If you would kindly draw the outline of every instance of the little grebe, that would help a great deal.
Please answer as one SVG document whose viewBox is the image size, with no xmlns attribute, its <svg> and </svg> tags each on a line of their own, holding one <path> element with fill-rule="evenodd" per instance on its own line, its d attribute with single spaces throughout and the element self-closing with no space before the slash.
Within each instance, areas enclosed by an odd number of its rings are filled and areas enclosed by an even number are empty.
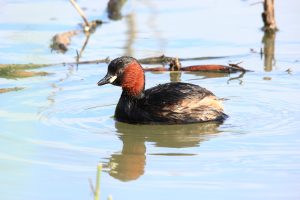
<svg viewBox="0 0 300 200">
<path fill-rule="evenodd" d="M 163 84 L 145 90 L 145 78 L 143 69 L 136 59 L 125 56 L 114 59 L 109 65 L 107 75 L 98 82 L 98 86 L 110 83 L 117 86 L 121 86 L 123 91 L 120 98 L 115 111 L 115 116 L 116 120 L 129 123 L 148 124 L 176 124 L 191 123 L 211 121 L 223 121 L 228 116 L 223 113 L 223 108 L 220 100 L 211 92 L 199 86 L 193 84 L 176 82 Z"/>
</svg>

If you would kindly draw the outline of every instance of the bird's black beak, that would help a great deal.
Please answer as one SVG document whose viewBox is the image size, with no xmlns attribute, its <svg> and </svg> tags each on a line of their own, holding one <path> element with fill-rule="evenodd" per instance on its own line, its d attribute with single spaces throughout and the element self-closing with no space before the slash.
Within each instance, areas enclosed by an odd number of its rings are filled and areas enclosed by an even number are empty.
<svg viewBox="0 0 300 200">
<path fill-rule="evenodd" d="M 111 83 L 118 77 L 113 75 L 108 74 L 98 82 L 97 85 L 100 86 L 110 83 Z"/>
</svg>

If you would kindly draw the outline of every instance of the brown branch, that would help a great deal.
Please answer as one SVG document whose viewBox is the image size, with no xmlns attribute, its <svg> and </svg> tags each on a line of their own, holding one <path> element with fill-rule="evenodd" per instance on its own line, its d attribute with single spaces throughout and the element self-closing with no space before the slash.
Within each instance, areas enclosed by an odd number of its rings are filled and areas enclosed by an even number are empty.
<svg viewBox="0 0 300 200">
<path fill-rule="evenodd" d="M 76 65 L 83 64 L 94 64 L 105 63 L 109 63 L 110 61 L 111 60 L 107 57 L 108 58 L 102 59 L 87 61 L 71 62 L 62 63 L 50 64 L 47 66 L 62 65 L 71 65 L 78 64 Z"/>
<path fill-rule="evenodd" d="M 212 64 L 210 65 L 199 65 L 189 66 L 181 68 L 182 71 L 198 71 L 207 72 L 211 71 L 216 72 L 223 72 L 228 73 L 236 71 L 237 70 L 234 70 L 228 66 L 222 65 L 216 65 Z"/>
<path fill-rule="evenodd" d="M 86 17 L 85 16 L 84 12 L 83 11 L 76 2 L 77 1 L 71 0 L 70 1 L 71 3 L 77 11 L 82 18 L 87 28 L 88 27 L 89 29 L 90 25 Z"/>
<path fill-rule="evenodd" d="M 155 57 L 151 57 L 140 59 L 137 60 L 142 64 L 166 64 L 171 62 L 175 59 L 178 59 L 180 61 L 184 61 L 199 60 L 203 60 L 218 59 L 230 57 L 231 56 L 219 56 L 205 57 L 201 57 L 185 58 L 181 58 L 171 57 L 163 55 L 161 56 Z"/>
<path fill-rule="evenodd" d="M 199 60 L 220 59 L 219 58 L 231 57 L 229 56 L 210 57 L 203 57 L 185 58 L 179 58 L 162 55 L 163 56 L 145 58 L 141 59 L 136 59 L 142 64 L 166 64 L 171 62 L 177 59 L 180 61 Z M 110 60 L 107 56 L 107 58 L 98 60 L 86 61 L 79 62 L 78 64 L 87 64 L 102 63 L 106 63 L 110 62 Z M 152 71 L 168 71 L 168 69 L 166 69 L 163 67 L 150 68 L 155 70 Z M 63 63 L 66 64 L 71 64 L 69 63 Z M 247 71 L 250 71 L 248 70 L 244 69 Z M 72 64 L 74 64 L 74 63 L 70 63 Z"/>
<path fill-rule="evenodd" d="M 264 5 L 263 3 L 264 11 L 262 14 L 262 17 L 264 24 L 263 30 L 267 32 L 273 32 L 277 31 L 277 28 L 275 19 L 274 4 L 274 0 L 264 0 Z"/>
<path fill-rule="evenodd" d="M 170 60 L 171 59 L 169 66 L 169 68 L 161 67 L 149 68 L 143 69 L 146 71 L 187 71 L 194 72 L 192 71 L 201 72 L 213 72 L 230 73 L 240 71 L 242 72 L 251 71 L 239 66 L 240 62 L 236 64 L 229 64 L 229 66 L 213 64 L 205 65 L 195 65 L 191 66 L 181 67 L 181 64 L 178 58 L 165 57 L 164 55 L 160 57 L 158 57 L 158 59 L 163 59 L 167 58 L 167 60 Z M 151 59 L 156 61 L 157 57 L 155 59 L 155 57 Z"/>
<path fill-rule="evenodd" d="M 179 61 L 185 61 L 200 60 L 205 60 L 218 59 L 227 58 L 231 56 L 207 56 L 205 57 L 201 57 L 187 58 L 179 58 Z"/>
<path fill-rule="evenodd" d="M 79 56 L 77 56 L 78 60 L 80 58 L 89 38 L 89 35 L 94 32 L 95 32 L 96 28 L 104 22 L 101 20 L 94 20 L 90 22 L 87 19 L 83 11 L 76 2 L 75 0 L 70 0 L 70 2 L 77 11 L 82 18 L 84 22 L 82 25 L 83 32 L 88 36 L 81 50 L 80 51 Z M 56 51 L 60 53 L 64 53 L 68 50 L 67 46 L 71 43 L 71 37 L 78 34 L 81 31 L 76 30 L 74 31 L 70 31 L 62 33 L 57 34 L 52 38 L 52 42 L 50 46 L 51 49 Z"/>
<path fill-rule="evenodd" d="M 214 64 L 204 65 L 197 65 L 182 67 L 178 69 L 169 68 L 161 67 L 148 68 L 144 68 L 145 71 L 197 71 L 210 72 L 208 71 L 217 72 L 223 72 L 228 73 L 240 71 L 244 71 L 246 72 L 251 71 L 246 69 L 239 66 L 237 65 L 241 63 L 236 63 L 238 64 L 229 64 L 229 66 L 223 65 Z M 45 64 L 25 64 L 25 66 L 30 65 L 28 66 L 41 67 L 45 67 L 63 65 L 73 65 L 88 64 L 109 63 L 110 61 L 109 57 L 108 57 L 104 59 L 91 60 L 87 61 L 80 61 L 72 62 L 55 63 Z M 138 59 L 139 62 L 147 61 L 148 64 L 154 64 L 158 62 L 159 63 L 168 61 L 172 61 L 173 57 L 159 56 L 161 57 L 155 57 L 143 59 Z M 15 67 L 20 67 L 20 68 L 24 66 L 24 64 L 15 64 Z M 196 58 L 182 58 L 182 61 L 183 60 L 194 59 Z M 6 66 L 5 64 L 0 65 L 0 69 L 2 65 L 5 67 Z M 78 53 L 77 58 L 80 54 Z M 197 57 L 200 58 L 204 58 L 202 57 Z M 152 61 L 154 62 L 149 62 Z"/>
<path fill-rule="evenodd" d="M 90 34 L 88 33 L 87 32 L 86 37 L 84 43 L 81 49 L 80 50 L 79 54 L 78 55 L 78 62 L 80 58 L 81 58 L 82 54 L 86 47 L 90 38 Z"/>
<path fill-rule="evenodd" d="M 230 66 L 238 71 L 246 72 L 247 71 L 251 71 L 249 70 L 248 70 L 238 65 L 242 63 L 242 62 L 239 63 L 235 64 L 232 63 L 228 65 Z"/>
<path fill-rule="evenodd" d="M 230 73 L 240 71 L 242 72 L 251 71 L 243 68 L 238 65 L 241 63 L 243 62 L 241 62 L 236 64 L 229 64 L 229 66 L 212 64 L 206 65 L 195 65 L 191 66 L 181 67 L 181 63 L 180 63 L 178 58 L 173 58 L 170 62 L 169 66 L 171 67 L 167 68 L 163 67 L 147 68 L 143 70 L 148 71 L 187 71 L 194 72 L 192 71 L 201 72 L 213 72 Z M 167 58 L 170 59 L 170 57 Z"/>
<path fill-rule="evenodd" d="M 147 72 L 150 71 L 154 71 L 152 72 L 158 71 L 162 71 L 160 72 L 167 71 L 180 71 L 199 72 L 215 72 L 226 73 L 245 72 L 249 72 L 250 70 L 245 69 L 235 64 L 229 64 L 229 66 L 223 65 L 212 64 L 210 65 L 196 65 L 183 67 L 179 68 L 181 69 L 175 70 L 171 68 L 160 67 L 150 68 L 146 68 L 143 70 Z"/>
<path fill-rule="evenodd" d="M 172 61 L 172 60 L 176 58 L 166 56 L 164 55 L 156 57 L 152 57 L 140 59 L 137 60 L 142 64 L 165 64 Z"/>
<path fill-rule="evenodd" d="M 75 0 L 70 0 L 71 3 L 77 11 L 82 18 L 84 22 L 84 24 L 83 28 L 84 32 L 86 32 L 91 33 L 95 31 L 96 27 L 102 24 L 104 22 L 100 20 L 94 20 L 90 22 L 87 19 L 83 11 L 76 2 Z"/>
</svg>

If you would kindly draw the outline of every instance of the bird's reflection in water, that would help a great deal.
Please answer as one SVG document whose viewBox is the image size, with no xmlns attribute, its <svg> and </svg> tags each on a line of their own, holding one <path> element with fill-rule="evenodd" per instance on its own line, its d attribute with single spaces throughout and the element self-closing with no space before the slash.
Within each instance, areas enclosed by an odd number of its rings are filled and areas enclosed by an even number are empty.
<svg viewBox="0 0 300 200">
<path fill-rule="evenodd" d="M 180 148 L 194 147 L 199 146 L 201 142 L 208 140 L 212 136 L 220 132 L 218 129 L 220 123 L 203 123 L 183 125 L 133 125 L 117 122 L 116 122 L 115 126 L 119 135 L 120 140 L 123 142 L 123 146 L 122 151 L 111 155 L 108 162 L 109 174 L 113 177 L 122 181 L 129 181 L 138 179 L 142 174 L 143 176 L 146 162 L 146 142 L 151 142 L 157 147 Z M 173 154 L 166 154 L 162 153 L 161 155 L 175 155 Z M 186 154 L 180 154 L 181 156 Z"/>
</svg>

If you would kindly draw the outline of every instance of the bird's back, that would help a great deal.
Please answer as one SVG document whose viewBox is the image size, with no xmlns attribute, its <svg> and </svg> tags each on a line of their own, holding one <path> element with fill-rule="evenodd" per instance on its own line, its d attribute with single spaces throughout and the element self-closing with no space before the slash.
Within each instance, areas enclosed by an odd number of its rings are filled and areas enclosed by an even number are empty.
<svg viewBox="0 0 300 200">
<path fill-rule="evenodd" d="M 211 92 L 199 86 L 187 83 L 181 83 L 177 82 L 175 83 L 168 83 L 159 85 L 146 90 L 145 90 L 142 98 L 136 100 L 128 99 L 122 99 L 122 97 L 127 98 L 122 95 L 116 110 L 116 120 L 134 123 L 149 123 L 168 124 L 191 123 L 209 121 L 223 121 L 227 116 L 223 113 L 223 109 L 220 100 Z M 127 105 L 127 109 L 122 111 L 122 110 L 117 111 L 120 103 L 123 104 L 122 108 L 129 100 L 131 105 Z M 123 112 L 124 115 L 117 115 L 117 112 Z"/>
</svg>

